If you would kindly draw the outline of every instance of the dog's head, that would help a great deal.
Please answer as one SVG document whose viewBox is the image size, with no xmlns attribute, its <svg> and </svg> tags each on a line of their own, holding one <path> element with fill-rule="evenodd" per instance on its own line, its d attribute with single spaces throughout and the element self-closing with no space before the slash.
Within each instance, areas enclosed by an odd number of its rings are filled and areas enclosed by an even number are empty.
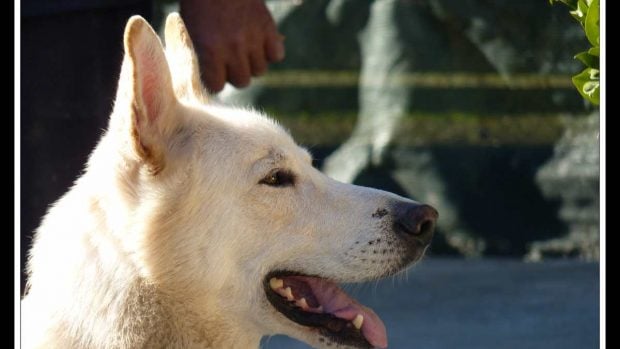
<svg viewBox="0 0 620 349">
<path fill-rule="evenodd" d="M 198 64 L 189 37 L 179 16 L 174 14 L 167 19 L 165 51 L 155 33 L 141 17 L 134 17 L 128 22 L 125 34 L 125 56 L 115 109 L 106 138 L 122 156 L 118 181 L 133 213 L 130 226 L 134 235 L 128 245 L 133 250 L 142 275 L 180 303 L 185 303 L 207 321 L 243 328 L 251 337 L 281 333 L 301 339 L 316 347 L 387 347 L 385 326 L 374 312 L 351 298 L 337 286 L 337 282 L 356 282 L 376 279 L 399 272 L 421 258 L 433 235 L 437 212 L 431 207 L 383 191 L 341 183 L 327 177 L 314 168 L 309 153 L 297 145 L 287 133 L 274 122 L 256 111 L 219 106 L 209 102 L 200 81 Z"/>
</svg>

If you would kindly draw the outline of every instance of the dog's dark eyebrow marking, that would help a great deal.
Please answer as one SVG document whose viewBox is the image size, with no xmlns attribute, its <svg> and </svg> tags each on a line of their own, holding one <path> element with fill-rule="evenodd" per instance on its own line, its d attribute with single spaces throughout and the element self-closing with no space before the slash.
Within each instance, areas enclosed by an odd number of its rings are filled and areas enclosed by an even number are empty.
<svg viewBox="0 0 620 349">
<path fill-rule="evenodd" d="M 274 149 L 272 149 L 271 151 L 270 149 L 269 156 L 272 157 L 276 162 L 282 161 L 286 158 L 284 154 L 281 152 Z"/>
<path fill-rule="evenodd" d="M 256 165 L 260 165 L 260 167 L 263 167 L 265 162 L 266 163 L 272 166 L 284 161 L 285 157 L 283 154 L 275 149 L 269 149 L 267 153 L 263 156 L 254 160 L 254 164 Z"/>
<path fill-rule="evenodd" d="M 273 148 L 271 148 L 266 155 L 256 160 L 259 161 L 267 161 L 272 164 L 276 164 L 285 160 L 286 159 L 285 155 L 281 152 Z"/>
</svg>

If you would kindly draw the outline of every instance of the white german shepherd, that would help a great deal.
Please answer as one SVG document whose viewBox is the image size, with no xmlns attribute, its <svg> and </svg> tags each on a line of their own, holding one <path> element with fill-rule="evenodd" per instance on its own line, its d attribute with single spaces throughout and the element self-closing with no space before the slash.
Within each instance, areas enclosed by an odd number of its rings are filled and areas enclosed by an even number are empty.
<svg viewBox="0 0 620 349">
<path fill-rule="evenodd" d="M 191 41 L 180 17 L 176 13 L 167 18 L 165 51 L 155 32 L 140 16 L 129 19 L 124 36 L 125 56 L 110 126 L 89 159 L 87 169 L 70 191 L 50 209 L 38 230 L 29 258 L 29 285 L 22 306 L 22 342 L 28 348 L 257 348 L 262 335 L 286 334 L 320 348 L 387 348 L 386 330 L 378 315 L 343 292 L 336 283 L 374 280 L 400 271 L 421 258 L 433 235 L 437 212 L 431 207 L 382 191 L 336 182 L 313 168 L 308 152 L 296 145 L 289 135 L 274 122 L 254 111 L 220 106 L 207 103 Z"/>
</svg>

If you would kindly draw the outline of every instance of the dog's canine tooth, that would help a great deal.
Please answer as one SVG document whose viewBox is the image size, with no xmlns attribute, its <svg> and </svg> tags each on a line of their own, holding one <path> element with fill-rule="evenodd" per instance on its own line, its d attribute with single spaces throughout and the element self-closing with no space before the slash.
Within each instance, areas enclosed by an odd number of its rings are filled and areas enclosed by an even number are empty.
<svg viewBox="0 0 620 349">
<path fill-rule="evenodd" d="M 288 288 L 279 288 L 274 290 L 275 292 L 284 298 L 285 298 L 289 301 L 294 300 L 294 299 L 292 296 L 292 290 L 290 290 L 290 287 L 286 287 Z"/>
<path fill-rule="evenodd" d="M 359 314 L 358 314 L 352 322 L 355 328 L 359 330 L 360 329 L 361 329 L 364 319 L 363 315 Z"/>
<path fill-rule="evenodd" d="M 309 307 L 305 298 L 302 298 L 298 300 L 297 299 L 295 304 L 301 308 L 302 310 L 306 310 L 310 308 Z"/>
<path fill-rule="evenodd" d="M 294 300 L 294 295 L 293 297 L 292 291 L 290 287 L 286 287 L 288 288 L 283 289 L 283 292 L 281 293 L 282 297 L 283 295 L 287 300 L 292 301 Z"/>
<path fill-rule="evenodd" d="M 276 290 L 282 288 L 284 284 L 283 280 L 275 277 L 274 277 L 270 279 L 269 284 L 272 290 Z"/>
</svg>

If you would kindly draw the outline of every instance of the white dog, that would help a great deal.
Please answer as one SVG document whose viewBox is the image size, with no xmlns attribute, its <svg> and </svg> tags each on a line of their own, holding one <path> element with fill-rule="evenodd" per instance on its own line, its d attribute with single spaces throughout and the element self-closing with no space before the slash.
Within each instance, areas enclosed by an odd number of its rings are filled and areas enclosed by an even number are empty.
<svg viewBox="0 0 620 349">
<path fill-rule="evenodd" d="M 29 285 L 23 302 L 22 341 L 27 348 L 257 348 L 262 336 L 282 333 L 321 348 L 352 348 L 387 347 L 387 335 L 383 323 L 373 311 L 354 300 L 338 287 L 337 282 L 361 282 L 394 274 L 421 258 L 433 235 L 437 212 L 432 208 L 383 191 L 335 182 L 312 167 L 310 154 L 298 146 L 276 123 L 256 112 L 209 104 L 200 82 L 196 58 L 189 37 L 178 14 L 172 14 L 166 24 L 166 51 L 152 28 L 139 16 L 128 21 L 124 38 L 125 54 L 116 100 L 109 127 L 89 159 L 86 170 L 70 191 L 50 209 L 37 232 L 29 261 Z"/>
</svg>

